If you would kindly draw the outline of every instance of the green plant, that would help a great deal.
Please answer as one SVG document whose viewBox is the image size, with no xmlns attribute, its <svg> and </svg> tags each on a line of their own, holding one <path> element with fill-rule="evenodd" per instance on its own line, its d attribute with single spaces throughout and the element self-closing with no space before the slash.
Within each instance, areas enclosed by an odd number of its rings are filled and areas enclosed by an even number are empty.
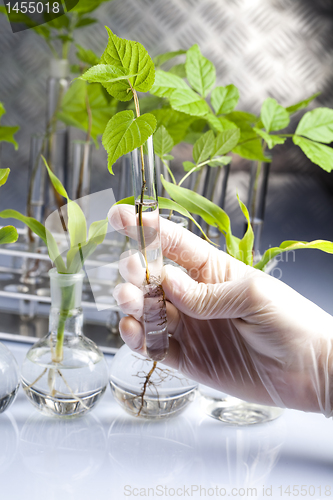
<svg viewBox="0 0 333 500">
<path fill-rule="evenodd" d="M 183 182 L 191 175 L 206 165 L 212 168 L 228 164 L 231 160 L 230 153 L 235 153 L 252 160 L 257 160 L 259 170 L 262 161 L 270 161 L 265 155 L 266 147 L 272 148 L 278 144 L 282 144 L 289 137 L 323 168 L 329 171 L 333 166 L 333 150 L 325 145 L 333 140 L 333 110 L 321 108 L 305 113 L 294 134 L 276 133 L 289 125 L 290 115 L 306 107 L 318 94 L 285 109 L 272 98 L 265 99 L 259 117 L 242 111 L 235 111 L 239 98 L 239 90 L 233 85 L 215 87 L 215 66 L 201 54 L 196 44 L 187 51 L 185 65 L 175 66 L 168 72 L 159 69 L 155 71 L 153 62 L 141 44 L 118 38 L 108 28 L 109 42 L 99 64 L 95 65 L 81 76 L 85 81 L 101 83 L 114 98 L 126 102 L 134 97 L 136 117 L 131 109 L 119 112 L 110 119 L 103 135 L 103 143 L 108 153 L 110 173 L 117 158 L 137 148 L 142 148 L 148 137 L 154 132 L 155 151 L 169 170 L 171 183 L 162 178 L 162 183 L 173 201 L 159 198 L 159 208 L 175 209 L 187 217 L 189 213 L 200 215 L 206 223 L 219 228 L 225 237 L 227 253 L 253 266 L 253 233 L 247 208 L 239 199 L 239 204 L 249 224 L 245 235 L 241 240 L 232 234 L 230 219 L 221 208 L 197 193 L 182 187 Z M 184 162 L 185 176 L 177 183 L 167 161 L 173 158 L 170 153 L 181 137 L 195 138 L 193 150 L 193 162 Z M 330 252 L 330 242 L 285 242 L 277 249 L 270 249 L 256 265 L 257 269 L 263 269 L 270 258 L 283 251 L 310 246 Z M 170 105 L 141 115 L 137 91 L 150 93 L 161 99 L 168 99 Z M 183 55 L 185 50 L 159 55 L 154 61 L 159 67 L 176 56 Z M 211 106 L 207 103 L 206 98 L 211 91 Z M 318 153 L 314 158 L 309 149 Z M 185 74 L 190 87 L 183 78 Z M 135 202 L 130 197 L 126 202 Z M 212 129 L 204 132 L 206 126 Z M 142 195 L 145 188 L 143 184 Z"/>
<path fill-rule="evenodd" d="M 186 53 L 186 61 L 184 67 L 186 80 L 170 71 L 157 70 L 154 86 L 150 90 L 151 94 L 168 100 L 170 108 L 179 113 L 183 113 L 192 118 L 192 125 L 186 129 L 187 134 L 184 138 L 193 143 L 207 127 L 211 128 L 215 134 L 238 128 L 240 132 L 238 143 L 232 147 L 231 151 L 247 159 L 262 161 L 270 161 L 265 156 L 266 147 L 270 149 L 279 144 L 283 144 L 287 138 L 291 138 L 295 144 L 299 146 L 311 161 L 328 171 L 333 170 L 333 150 L 326 145 L 333 141 L 333 110 L 326 108 L 320 108 L 307 112 L 300 121 L 294 134 L 284 133 L 290 122 L 290 117 L 295 113 L 307 107 L 320 93 L 316 93 L 307 99 L 287 107 L 280 106 L 275 99 L 267 98 L 262 105 L 260 116 L 242 111 L 235 111 L 239 98 L 239 91 L 234 85 L 220 86 L 215 86 L 216 72 L 214 64 L 202 55 L 198 45 L 194 45 Z M 159 111 L 160 125 L 163 125 L 163 112 Z"/>
<path fill-rule="evenodd" d="M 222 166 L 231 160 L 230 153 L 257 162 L 255 179 L 250 210 L 250 219 L 254 220 L 256 203 L 258 180 L 264 162 L 270 162 L 271 158 L 266 156 L 266 150 L 284 143 L 287 139 L 291 139 L 295 145 L 299 146 L 310 160 L 328 172 L 333 169 L 333 149 L 327 145 L 333 141 L 333 110 L 328 108 L 317 108 L 304 114 L 297 127 L 295 133 L 288 133 L 284 130 L 289 126 L 291 115 L 306 108 L 320 93 L 317 93 L 302 101 L 287 107 L 280 106 L 275 99 L 267 98 L 263 103 L 259 116 L 242 111 L 235 110 L 239 100 L 239 90 L 233 85 L 215 86 L 215 66 L 202 55 L 198 46 L 194 45 L 189 50 L 162 54 L 155 59 L 161 66 L 174 57 L 186 54 L 186 62 L 172 67 L 169 71 L 157 69 L 154 86 L 149 92 L 165 101 L 161 108 L 153 112 L 157 120 L 157 129 L 155 133 L 156 152 L 168 169 L 173 184 L 177 184 L 166 160 L 174 159 L 171 154 L 173 146 L 182 141 L 194 144 L 193 151 L 194 162 L 187 161 L 183 163 L 185 175 L 177 185 L 181 185 L 191 174 L 200 171 L 193 191 L 198 187 L 203 168 L 207 165 L 211 167 Z M 187 198 L 183 206 L 189 208 L 189 200 L 195 201 L 193 192 L 187 191 Z M 170 196 L 171 186 L 163 184 Z"/>
<path fill-rule="evenodd" d="M 60 251 L 55 236 L 41 223 L 34 218 L 25 216 L 15 210 L 8 209 L 0 212 L 0 218 L 12 218 L 21 221 L 45 243 L 51 260 L 60 274 L 77 274 L 82 268 L 85 261 L 105 239 L 108 223 L 107 219 L 94 222 L 90 225 L 87 236 L 87 226 L 86 219 L 79 205 L 75 202 L 70 200 L 66 191 L 59 179 L 52 173 L 45 159 L 43 159 L 51 181 L 58 194 L 67 200 L 67 224 L 62 218 L 62 222 L 69 236 L 70 243 L 70 247 L 65 253 L 65 257 Z M 64 288 L 64 294 L 62 298 L 62 306 L 59 312 L 60 316 L 57 335 L 57 341 L 54 361 L 59 362 L 62 358 L 64 328 L 66 320 L 70 315 L 70 305 L 73 298 L 73 287 L 66 287 L 69 289 Z"/>
</svg>

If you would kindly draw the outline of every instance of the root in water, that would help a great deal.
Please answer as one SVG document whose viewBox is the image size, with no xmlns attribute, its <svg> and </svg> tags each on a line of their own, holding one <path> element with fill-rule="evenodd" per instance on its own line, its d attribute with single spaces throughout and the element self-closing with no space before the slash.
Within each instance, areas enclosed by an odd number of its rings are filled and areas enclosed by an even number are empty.
<svg viewBox="0 0 333 500">
<path fill-rule="evenodd" d="M 63 396 L 68 396 L 65 394 L 60 392 L 55 389 L 55 373 L 58 373 L 74 400 L 78 402 L 87 410 L 89 409 L 82 399 L 75 395 L 73 391 L 68 383 L 66 379 L 60 370 L 55 368 L 48 368 L 50 369 L 45 368 L 41 374 L 30 384 L 23 389 L 27 390 L 31 388 L 48 372 L 48 385 L 50 392 L 51 397 L 55 397 L 57 394 Z"/>
<path fill-rule="evenodd" d="M 143 389 L 141 395 L 139 396 L 141 399 L 141 403 L 137 416 L 140 416 L 142 410 L 144 405 L 144 397 L 146 393 L 147 387 L 150 381 L 150 379 L 156 368 L 157 364 L 157 363 L 155 360 L 153 363 L 153 366 L 147 375 L 145 380 L 143 384 Z"/>
<path fill-rule="evenodd" d="M 167 368 L 161 368 L 155 360 L 152 367 L 147 374 L 144 370 L 138 372 L 136 376 L 141 379 L 143 379 L 142 385 L 142 389 L 141 393 L 132 399 L 140 399 L 140 407 L 136 416 L 139 417 L 141 414 L 144 407 L 145 398 L 148 388 L 153 389 L 156 394 L 157 400 L 159 400 L 158 388 L 162 383 L 168 379 L 177 379 L 180 381 L 184 380 L 184 377 L 177 375 Z M 152 375 L 155 374 L 158 378 L 154 383 L 151 379 Z M 143 361 L 151 362 L 147 359 Z M 141 361 L 141 358 L 137 358 L 137 359 Z"/>
</svg>

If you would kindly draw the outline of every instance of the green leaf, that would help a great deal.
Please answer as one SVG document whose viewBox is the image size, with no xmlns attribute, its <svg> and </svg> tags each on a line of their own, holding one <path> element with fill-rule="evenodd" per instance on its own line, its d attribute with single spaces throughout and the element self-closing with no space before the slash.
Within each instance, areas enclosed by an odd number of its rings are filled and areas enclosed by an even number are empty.
<svg viewBox="0 0 333 500">
<path fill-rule="evenodd" d="M 46 167 L 52 184 L 57 193 L 59 194 L 68 200 L 69 200 L 68 194 L 67 193 L 61 182 L 52 171 L 49 166 L 45 158 L 42 156 L 43 161 Z"/>
<path fill-rule="evenodd" d="M 317 108 L 312 111 L 307 112 L 302 118 L 299 123 L 295 133 L 316 141 L 328 144 L 333 141 L 333 110 L 328 108 Z"/>
<path fill-rule="evenodd" d="M 157 70 L 155 74 L 155 80 L 154 84 L 150 90 L 150 93 L 156 96 L 161 97 L 170 97 L 175 90 L 190 90 L 189 86 L 186 83 L 183 79 L 178 76 L 168 72 L 161 70 Z"/>
<path fill-rule="evenodd" d="M 247 114 L 240 112 L 233 112 L 228 115 L 228 122 L 230 119 L 232 123 L 233 122 L 235 126 L 240 129 L 240 143 L 247 141 L 258 139 L 258 137 L 256 133 L 253 129 L 249 121 L 242 116 Z M 252 117 L 256 118 L 253 114 Z"/>
<path fill-rule="evenodd" d="M 196 165 L 193 163 L 189 161 L 185 161 L 182 163 L 184 170 L 185 171 L 187 172 L 193 169 Z"/>
<path fill-rule="evenodd" d="M 91 25 L 97 23 L 97 20 L 93 18 L 85 17 L 87 18 L 82 18 L 78 20 L 78 21 L 75 25 L 75 29 L 77 29 Z"/>
<path fill-rule="evenodd" d="M 230 121 L 224 117 L 219 117 L 218 119 L 221 125 L 222 129 L 221 131 L 229 130 L 233 129 L 237 129 L 238 127 L 236 124 L 231 121 Z"/>
<path fill-rule="evenodd" d="M 22 222 L 27 226 L 39 237 L 47 244 L 45 227 L 38 221 L 32 217 L 28 217 L 23 215 L 19 212 L 11 209 L 8 209 L 0 212 L 0 218 L 12 218 L 18 220 Z"/>
<path fill-rule="evenodd" d="M 130 74 L 130 71 L 124 68 L 103 64 L 99 64 L 92 67 L 85 72 L 79 79 L 95 83 L 101 83 L 113 97 L 120 100 L 124 100 L 122 96 L 126 95 L 126 101 L 129 94 L 127 89 L 130 89 L 128 81 L 130 77 L 134 77 L 138 74 Z"/>
<path fill-rule="evenodd" d="M 172 199 L 177 203 L 190 212 L 201 216 L 205 222 L 212 226 L 217 227 L 225 234 L 230 232 L 230 220 L 226 213 L 219 207 L 204 197 L 190 190 L 168 182 L 161 175 L 161 181 L 164 187 Z"/>
<path fill-rule="evenodd" d="M 96 143 L 97 135 L 102 135 L 111 116 L 116 113 L 116 104 L 112 102 L 110 104 L 107 100 L 103 88 L 100 84 L 90 84 L 78 79 L 72 84 L 62 100 L 62 106 L 58 118 L 68 125 L 73 126 L 88 133 L 89 121 L 87 110 L 87 100 L 88 100 L 92 116 L 92 125 L 91 134 Z"/>
<path fill-rule="evenodd" d="M 232 160 L 232 157 L 228 156 L 218 156 L 214 158 L 207 164 L 211 167 L 216 167 L 230 164 Z"/>
<path fill-rule="evenodd" d="M 203 116 L 210 112 L 209 107 L 205 100 L 200 97 L 197 93 L 188 88 L 188 89 L 177 90 L 172 93 L 170 97 L 170 103 L 172 108 L 178 111 L 183 112 L 190 115 L 199 116 Z"/>
<path fill-rule="evenodd" d="M 179 50 L 177 51 L 172 51 L 160 54 L 153 59 L 155 66 L 157 67 L 162 65 L 168 61 L 180 55 L 186 54 L 186 50 Z"/>
<path fill-rule="evenodd" d="M 93 222 L 90 226 L 88 236 L 88 240 L 95 243 L 97 245 L 98 245 L 102 244 L 105 238 L 107 232 L 108 224 L 108 219 L 104 219 L 102 220 Z"/>
<path fill-rule="evenodd" d="M 74 41 L 73 37 L 66 35 L 58 35 L 54 38 L 61 40 L 64 43 L 70 43 L 74 42 Z"/>
<path fill-rule="evenodd" d="M 162 197 L 158 197 L 158 201 L 159 209 L 164 210 L 162 209 L 175 211 L 188 218 L 196 225 L 203 235 L 205 239 L 214 245 L 216 245 L 210 241 L 200 225 L 185 208 L 180 205 L 172 200 Z M 134 196 L 120 200 L 114 204 L 116 205 L 123 204 L 134 205 Z"/>
<path fill-rule="evenodd" d="M 76 53 L 77 58 L 81 61 L 91 66 L 100 64 L 99 63 L 100 59 L 92 50 L 88 49 L 86 49 L 80 45 L 76 44 L 76 48 L 79 50 Z"/>
<path fill-rule="evenodd" d="M 82 210 L 78 204 L 74 201 L 68 200 L 67 206 L 68 220 L 68 230 L 70 238 L 71 247 L 76 247 L 85 243 L 87 238 L 87 230 L 86 219 Z"/>
<path fill-rule="evenodd" d="M 265 128 L 267 132 L 276 131 L 286 128 L 289 124 L 290 120 L 289 115 L 285 108 L 278 104 L 276 100 L 272 98 L 267 98 L 263 103 L 260 116 Z"/>
<path fill-rule="evenodd" d="M 239 93 L 238 88 L 231 84 L 224 87 L 220 86 L 216 87 L 212 92 L 211 98 L 211 102 L 216 114 L 224 114 L 231 113 L 237 105 L 239 100 Z"/>
<path fill-rule="evenodd" d="M 186 78 L 186 73 L 185 64 L 183 63 L 171 67 L 168 71 L 168 72 L 177 76 L 181 78 Z"/>
<path fill-rule="evenodd" d="M 202 134 L 199 132 L 194 132 L 189 130 L 184 139 L 183 138 L 184 142 L 185 142 L 189 144 L 194 145 L 196 141 L 200 138 Z"/>
<path fill-rule="evenodd" d="M 10 127 L 4 126 L 0 126 L 0 142 L 2 141 L 12 143 L 14 146 L 16 151 L 18 148 L 18 144 L 14 138 L 14 134 L 21 128 L 18 126 Z"/>
<path fill-rule="evenodd" d="M 197 91 L 202 97 L 206 97 L 215 84 L 216 76 L 216 72 L 214 64 L 202 55 L 200 51 L 199 46 L 195 43 L 187 52 L 185 67 L 186 71 L 186 75 L 189 82 L 193 89 Z"/>
<path fill-rule="evenodd" d="M 258 121 L 258 117 L 255 115 L 250 113 L 239 111 L 234 111 L 230 113 L 229 113 L 224 117 L 238 126 L 240 122 L 243 122 L 254 123 Z"/>
<path fill-rule="evenodd" d="M 170 153 L 173 148 L 174 144 L 172 137 L 170 135 L 164 126 L 163 125 L 158 128 L 154 134 L 154 150 L 157 155 L 161 158 L 162 158 L 169 153 Z"/>
<path fill-rule="evenodd" d="M 239 255 L 238 260 L 240 260 L 246 264 L 252 266 L 253 264 L 253 253 L 254 235 L 249 215 L 248 210 L 244 203 L 242 202 L 237 193 L 237 198 L 241 209 L 248 223 L 247 230 L 244 236 L 239 243 Z"/>
<path fill-rule="evenodd" d="M 52 18 L 52 16 L 50 15 L 44 14 L 44 20 L 48 22 L 48 26 L 52 29 L 58 30 L 59 31 L 63 29 L 68 29 L 70 22 L 69 16 L 65 14 L 61 15 L 62 16 Z"/>
<path fill-rule="evenodd" d="M 7 181 L 10 171 L 10 169 L 8 168 L 4 169 L 0 169 L 0 186 L 4 185 Z"/>
<path fill-rule="evenodd" d="M 107 218 L 102 220 L 93 222 L 90 226 L 89 230 L 88 239 L 87 243 L 78 244 L 71 247 L 67 254 L 67 273 L 75 273 L 79 272 L 83 265 L 86 259 L 90 257 L 96 249 L 98 245 L 102 244 L 105 238 L 107 231 L 108 226 L 108 222 Z"/>
<path fill-rule="evenodd" d="M 222 124 L 219 118 L 218 118 L 214 115 L 211 113 L 209 113 L 204 117 L 207 121 L 209 125 L 214 131 L 218 132 L 222 132 L 224 129 Z"/>
<path fill-rule="evenodd" d="M 0 245 L 5 244 L 14 243 L 16 242 L 18 238 L 18 234 L 16 229 L 12 226 L 6 226 L 0 229 Z"/>
<path fill-rule="evenodd" d="M 185 137 L 188 129 L 195 119 L 195 118 L 184 113 L 179 112 L 170 108 L 163 108 L 151 112 L 155 117 L 157 121 L 157 127 L 164 126 L 173 140 L 175 145 L 182 141 Z"/>
<path fill-rule="evenodd" d="M 231 151 L 235 148 L 239 141 L 240 137 L 240 130 L 237 128 L 235 129 L 226 130 L 218 134 L 215 140 L 214 149 L 214 156 L 219 155 L 223 155 Z"/>
<path fill-rule="evenodd" d="M 44 157 L 42 156 L 43 161 L 46 167 L 52 184 L 56 192 L 67 199 L 68 226 L 68 230 L 70 238 L 71 247 L 75 247 L 82 244 L 86 242 L 87 234 L 86 220 L 81 208 L 76 202 L 70 200 L 66 191 L 60 180 L 59 180 L 51 170 L 46 161 Z"/>
<path fill-rule="evenodd" d="M 164 155 L 163 159 L 167 161 L 169 161 L 174 160 L 174 156 L 166 154 L 167 155 Z"/>
<path fill-rule="evenodd" d="M 126 154 L 143 145 L 153 133 L 156 127 L 156 118 L 151 114 L 145 114 L 135 119 L 133 111 L 126 110 L 116 114 L 115 116 L 111 118 L 104 132 L 102 141 L 104 146 L 108 153 L 108 166 L 111 173 L 112 173 L 112 166 L 119 157 Z"/>
<path fill-rule="evenodd" d="M 123 80 L 127 81 L 131 77 L 137 76 L 137 72 L 135 75 L 131 75 L 128 69 L 117 67 L 119 66 L 112 66 L 109 64 L 98 64 L 87 70 L 80 78 L 81 80 L 85 80 L 89 82 L 96 83 L 100 83 L 104 85 L 106 83 L 113 83 L 117 82 L 121 83 L 125 83 L 126 89 L 129 87 L 128 82 L 120 82 Z M 112 87 L 113 93 L 112 95 L 117 98 L 117 91 Z"/>
<path fill-rule="evenodd" d="M 253 140 L 249 140 L 237 146 L 233 149 L 233 152 L 244 158 L 252 160 L 259 160 L 267 162 L 271 162 L 271 159 L 265 156 L 264 155 L 262 145 L 260 139 L 255 139 Z"/>
<path fill-rule="evenodd" d="M 333 168 L 333 149 L 325 145 L 294 135 L 293 138 L 293 142 L 300 147 L 307 157 L 314 163 L 318 165 L 326 171 L 331 172 Z"/>
<path fill-rule="evenodd" d="M 268 262 L 275 257 L 280 254 L 287 251 L 291 251 L 299 249 L 317 249 L 330 254 L 333 254 L 333 243 L 329 241 L 323 240 L 316 240 L 311 242 L 299 241 L 284 241 L 279 247 L 275 247 L 271 248 L 266 251 L 261 259 L 254 267 L 261 270 L 264 270 Z"/>
<path fill-rule="evenodd" d="M 290 114 L 292 114 L 300 110 L 305 108 L 317 97 L 322 93 L 319 92 L 314 94 L 308 98 L 297 103 L 286 108 L 287 112 Z"/>
<path fill-rule="evenodd" d="M 254 127 L 253 130 L 260 136 L 264 139 L 270 149 L 272 149 L 275 145 L 282 144 L 286 141 L 286 137 L 281 137 L 277 135 L 271 135 L 264 131 L 259 129 L 259 128 Z"/>
<path fill-rule="evenodd" d="M 60 254 L 59 249 L 55 240 L 53 236 L 49 230 L 45 228 L 46 234 L 46 242 L 48 250 L 49 257 L 56 267 L 58 272 L 61 273 L 66 273 L 68 272 L 62 257 Z"/>
<path fill-rule="evenodd" d="M 155 76 L 155 70 L 154 65 L 147 51 L 140 43 L 120 38 L 113 34 L 110 29 L 106 27 L 109 35 L 109 39 L 107 47 L 104 52 L 101 59 L 101 63 L 128 69 L 129 73 L 136 76 L 129 78 L 132 86 L 136 91 L 142 92 L 146 92 L 150 90 L 154 82 Z M 117 99 L 126 101 L 132 99 L 132 94 L 128 83 L 128 88 L 121 93 L 121 99 L 119 92 Z M 105 87 L 112 96 L 112 85 L 118 84 L 106 84 Z"/>
<path fill-rule="evenodd" d="M 215 137 L 213 131 L 209 131 L 204 134 L 198 139 L 194 145 L 193 150 L 193 158 L 197 165 L 198 164 L 203 162 L 212 156 L 214 147 Z"/>
<path fill-rule="evenodd" d="M 147 95 L 143 97 L 140 97 L 140 110 L 141 114 L 154 111 L 158 109 L 162 108 L 165 103 L 165 101 L 163 98 L 151 95 Z M 128 105 L 126 109 L 131 109 L 135 112 L 135 105 L 134 101 L 131 101 Z"/>
</svg>

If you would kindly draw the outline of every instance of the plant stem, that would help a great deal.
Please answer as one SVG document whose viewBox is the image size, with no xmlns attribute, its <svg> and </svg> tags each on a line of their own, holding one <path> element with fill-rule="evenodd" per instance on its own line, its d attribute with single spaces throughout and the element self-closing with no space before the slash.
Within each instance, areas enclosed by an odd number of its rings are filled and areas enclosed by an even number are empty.
<svg viewBox="0 0 333 500">
<path fill-rule="evenodd" d="M 255 180 L 253 190 L 252 202 L 251 209 L 250 217 L 251 217 L 252 224 L 255 217 L 256 208 L 257 202 L 257 198 L 258 184 L 261 171 L 262 167 L 262 160 L 258 160 L 257 162 L 257 166 Z M 262 146 L 263 154 L 265 154 L 265 150 L 267 145 L 265 141 L 262 141 Z"/>
<path fill-rule="evenodd" d="M 88 120 L 88 127 L 86 139 L 85 143 L 83 156 L 80 168 L 79 180 L 76 193 L 76 197 L 77 199 L 81 198 L 83 194 L 82 189 L 84 174 L 85 165 L 87 165 L 88 161 L 89 151 L 89 147 L 91 138 L 92 124 L 92 112 L 89 100 L 88 92 L 86 89 L 86 99 L 85 97 Z"/>
<path fill-rule="evenodd" d="M 140 394 L 141 402 L 140 408 L 137 415 L 138 416 L 140 416 L 142 410 L 144 405 L 144 397 L 146 393 L 147 387 L 149 383 L 151 377 L 156 368 L 157 364 L 156 360 L 155 362 L 154 360 L 153 365 L 146 377 L 145 381 L 143 385 L 143 389 L 141 395 Z"/>
<path fill-rule="evenodd" d="M 70 286 L 64 287 L 61 288 L 61 304 L 59 314 L 59 319 L 57 329 L 57 338 L 54 358 L 53 361 L 59 364 L 63 359 L 63 347 L 65 328 L 67 319 L 71 316 L 71 311 L 73 307 L 74 294 L 75 288 L 75 284 Z"/>
<path fill-rule="evenodd" d="M 141 242 L 141 246 L 142 248 L 146 266 L 146 280 L 147 284 L 150 284 L 150 272 L 149 272 L 147 256 L 145 238 L 143 224 L 143 219 L 142 215 L 144 199 L 144 193 L 146 189 L 145 168 L 144 161 L 144 157 L 143 146 L 140 147 L 141 163 L 142 183 L 140 201 L 138 209 L 139 222 Z M 129 79 L 128 82 L 132 91 L 135 105 L 137 119 L 140 115 L 140 111 L 139 102 L 137 94 Z"/>
<path fill-rule="evenodd" d="M 173 183 L 176 184 L 177 184 L 174 176 L 169 166 L 166 161 L 162 158 L 161 157 L 162 162 L 166 168 L 170 176 Z"/>
</svg>

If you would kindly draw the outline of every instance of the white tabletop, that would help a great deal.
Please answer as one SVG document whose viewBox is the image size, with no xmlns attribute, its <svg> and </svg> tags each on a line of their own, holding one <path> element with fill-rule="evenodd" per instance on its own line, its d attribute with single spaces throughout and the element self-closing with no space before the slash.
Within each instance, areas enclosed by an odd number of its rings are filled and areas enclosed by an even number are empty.
<svg viewBox="0 0 333 500">
<path fill-rule="evenodd" d="M 126 414 L 112 398 L 111 390 L 107 391 L 99 405 L 89 414 L 81 418 L 64 420 L 44 416 L 31 405 L 20 388 L 17 398 L 9 410 L 0 415 L 0 500 L 84 500 L 88 499 L 115 500 L 126 498 L 252 498 L 288 499 L 297 496 L 307 499 L 333 498 L 333 421 L 320 415 L 288 410 L 277 420 L 267 424 L 245 427 L 232 427 L 208 417 L 203 412 L 198 398 L 181 416 L 158 422 L 137 419 Z M 20 363 L 29 346 L 7 342 L 8 346 Z"/>
</svg>

